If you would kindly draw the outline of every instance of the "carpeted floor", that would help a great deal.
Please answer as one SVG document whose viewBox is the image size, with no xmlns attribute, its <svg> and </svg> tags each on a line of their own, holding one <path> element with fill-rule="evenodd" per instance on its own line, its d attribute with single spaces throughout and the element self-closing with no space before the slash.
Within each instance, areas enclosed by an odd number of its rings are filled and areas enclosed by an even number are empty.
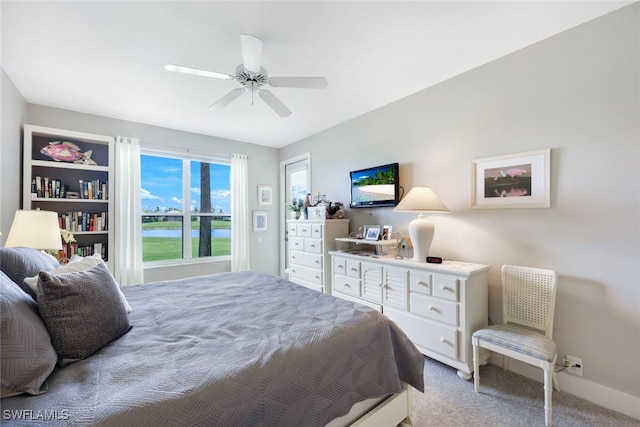
<svg viewBox="0 0 640 427">
<path fill-rule="evenodd" d="M 543 384 L 493 365 L 481 366 L 480 394 L 474 392 L 473 380 L 465 381 L 459 378 L 455 369 L 425 357 L 425 394 L 414 391 L 413 396 L 416 427 L 431 426 L 451 426 L 513 427 L 522 426 L 530 427 L 544 426 L 544 399 Z M 553 391 L 553 426 L 562 427 L 640 427 L 640 421 L 597 405 L 562 391 Z"/>
</svg>

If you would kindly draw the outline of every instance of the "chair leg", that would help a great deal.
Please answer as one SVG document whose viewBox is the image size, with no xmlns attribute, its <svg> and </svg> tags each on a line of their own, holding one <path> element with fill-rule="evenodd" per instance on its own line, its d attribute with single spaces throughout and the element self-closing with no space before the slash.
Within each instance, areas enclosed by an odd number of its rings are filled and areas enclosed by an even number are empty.
<svg viewBox="0 0 640 427">
<path fill-rule="evenodd" d="M 544 387 L 545 397 L 544 401 L 545 417 L 545 426 L 549 427 L 552 426 L 552 393 L 553 389 L 552 385 L 553 381 L 553 364 L 544 368 Z"/>
<path fill-rule="evenodd" d="M 503 361 L 503 370 L 506 371 L 508 370 L 508 357 L 506 355 L 502 355 Z"/>
<path fill-rule="evenodd" d="M 480 364 L 479 357 L 479 343 L 477 339 L 473 339 L 473 358 L 474 370 L 473 374 L 474 378 L 474 389 L 476 393 L 479 392 L 479 368 Z"/>
</svg>

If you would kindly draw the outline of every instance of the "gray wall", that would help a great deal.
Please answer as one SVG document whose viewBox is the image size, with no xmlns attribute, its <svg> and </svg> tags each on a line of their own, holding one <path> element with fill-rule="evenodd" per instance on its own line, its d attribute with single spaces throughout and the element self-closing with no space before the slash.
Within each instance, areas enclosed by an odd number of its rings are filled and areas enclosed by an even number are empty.
<svg viewBox="0 0 640 427">
<path fill-rule="evenodd" d="M 437 227 L 431 254 L 490 265 L 490 316 L 495 322 L 501 319 L 500 265 L 509 263 L 555 269 L 559 278 L 554 334 L 561 360 L 567 353 L 583 359 L 583 379 L 636 397 L 640 396 L 640 227 L 639 34 L 638 27 L 639 7 L 637 3 L 529 47 L 282 149 L 279 158 L 285 159 L 304 152 L 311 152 L 312 191 L 326 194 L 330 200 L 349 203 L 349 170 L 398 161 L 405 190 L 420 184 L 432 186 L 452 213 L 430 216 Z M 477 211 L 470 208 L 470 160 L 549 147 L 552 151 L 551 209 L 510 209 Z M 352 231 L 364 224 L 392 224 L 395 230 L 406 230 L 412 214 L 393 213 L 391 207 L 368 210 L 348 210 Z M 575 379 L 563 377 L 565 384 Z"/>
<path fill-rule="evenodd" d="M 0 246 L 4 244 L 12 223 L 15 211 L 21 208 L 21 154 L 21 126 L 27 114 L 27 104 L 3 69 L 0 68 L 1 99 L 0 154 L 0 229 L 2 235 L 0 239 Z"/>
</svg>

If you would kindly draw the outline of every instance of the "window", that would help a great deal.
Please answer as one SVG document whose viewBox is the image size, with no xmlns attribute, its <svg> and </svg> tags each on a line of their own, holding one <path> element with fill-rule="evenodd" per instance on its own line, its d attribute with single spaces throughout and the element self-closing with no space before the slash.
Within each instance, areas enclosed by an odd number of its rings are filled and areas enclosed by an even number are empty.
<svg viewBox="0 0 640 427">
<path fill-rule="evenodd" d="M 177 262 L 209 257 L 227 257 L 231 254 L 230 175 L 230 166 L 228 161 L 164 154 L 146 153 L 141 155 L 141 197 L 143 262 Z"/>
</svg>

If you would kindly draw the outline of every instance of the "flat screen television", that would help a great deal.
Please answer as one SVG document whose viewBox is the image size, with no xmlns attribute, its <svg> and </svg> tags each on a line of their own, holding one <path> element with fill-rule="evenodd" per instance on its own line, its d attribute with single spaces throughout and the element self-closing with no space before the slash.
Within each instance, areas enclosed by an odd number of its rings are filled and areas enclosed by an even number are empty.
<svg viewBox="0 0 640 427">
<path fill-rule="evenodd" d="M 351 199 L 350 208 L 356 208 L 394 206 L 399 202 L 399 164 L 397 163 L 383 165 L 350 172 L 351 192 Z"/>
</svg>

